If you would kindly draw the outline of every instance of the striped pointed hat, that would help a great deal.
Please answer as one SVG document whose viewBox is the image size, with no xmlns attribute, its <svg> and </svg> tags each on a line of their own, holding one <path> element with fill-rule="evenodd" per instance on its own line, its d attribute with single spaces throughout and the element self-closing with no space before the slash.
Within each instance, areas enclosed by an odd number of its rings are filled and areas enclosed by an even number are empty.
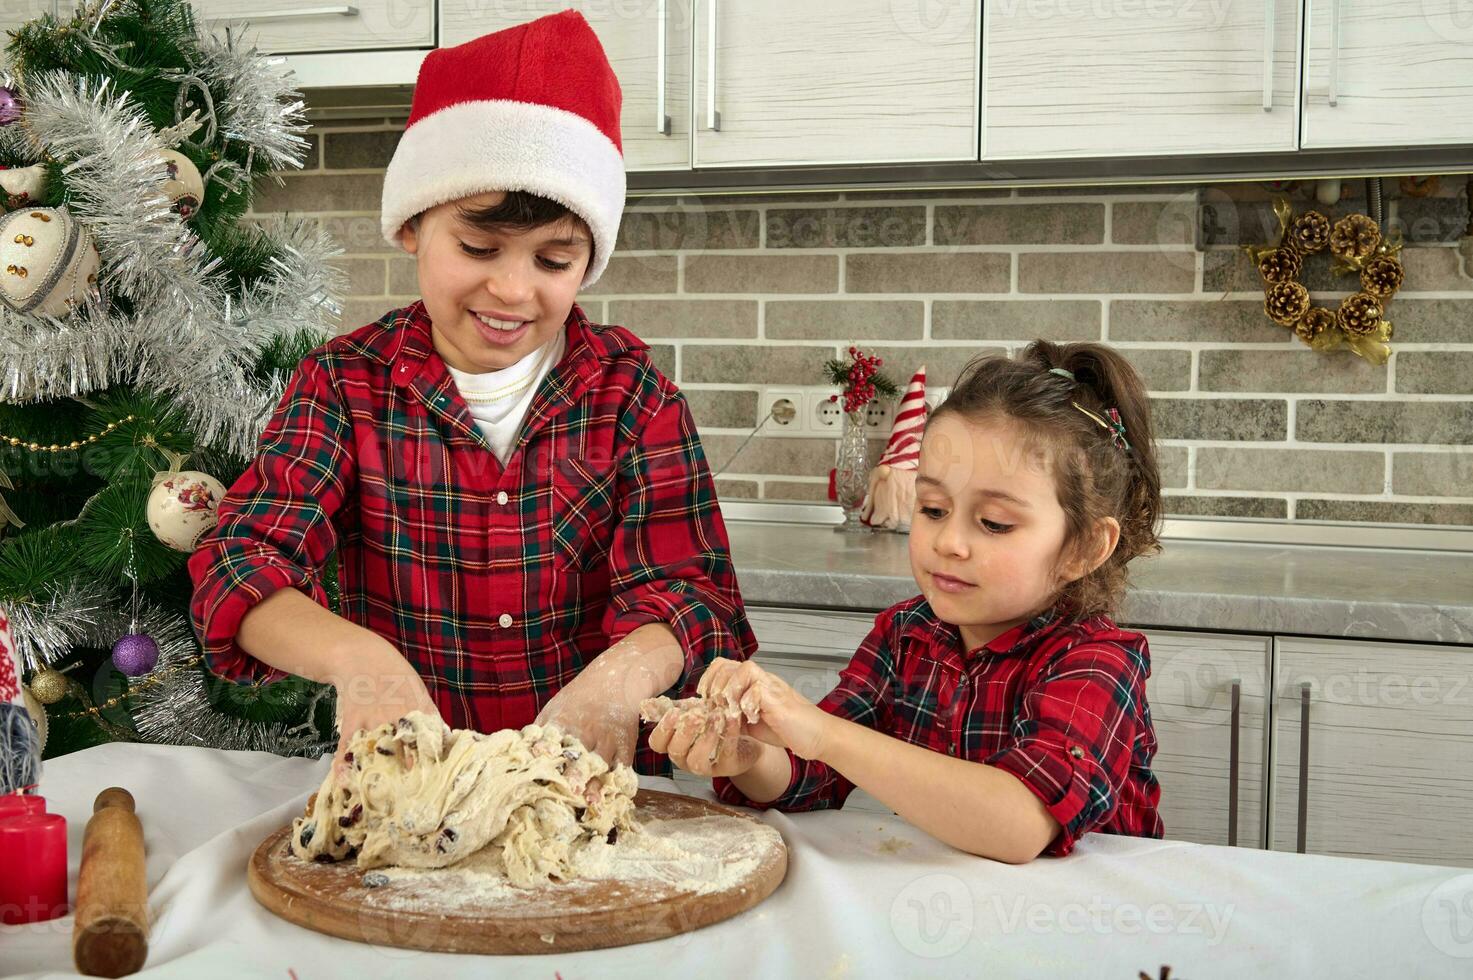
<svg viewBox="0 0 1473 980">
<path fill-rule="evenodd" d="M 899 403 L 887 446 L 877 465 L 887 465 L 897 469 L 917 469 L 921 439 L 927 415 L 927 408 L 925 400 L 925 366 L 921 365 L 911 379 Z"/>
</svg>

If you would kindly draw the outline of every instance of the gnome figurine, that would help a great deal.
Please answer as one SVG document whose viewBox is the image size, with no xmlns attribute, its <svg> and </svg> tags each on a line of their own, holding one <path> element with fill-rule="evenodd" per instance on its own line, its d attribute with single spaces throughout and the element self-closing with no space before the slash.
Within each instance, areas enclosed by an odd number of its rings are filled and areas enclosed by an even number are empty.
<svg viewBox="0 0 1473 980">
<path fill-rule="evenodd" d="M 907 386 L 898 406 L 890 437 L 883 455 L 870 474 L 869 487 L 861 508 L 861 519 L 870 526 L 908 533 L 915 500 L 915 485 L 921 440 L 927 413 L 925 398 L 925 366 L 921 365 Z"/>
<path fill-rule="evenodd" d="M 6 613 L 0 608 L 0 796 L 32 788 L 39 781 L 42 743 L 37 723 L 32 719 L 22 694 L 19 656 L 14 645 Z"/>
</svg>

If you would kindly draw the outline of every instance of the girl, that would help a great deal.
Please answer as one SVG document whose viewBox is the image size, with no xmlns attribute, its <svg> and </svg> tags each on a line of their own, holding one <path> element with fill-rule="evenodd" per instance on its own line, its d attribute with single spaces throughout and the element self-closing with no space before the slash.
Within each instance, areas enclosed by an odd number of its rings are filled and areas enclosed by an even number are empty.
<svg viewBox="0 0 1473 980">
<path fill-rule="evenodd" d="M 792 811 L 840 806 L 857 785 L 918 826 L 958 849 L 1016 864 L 1043 853 L 1065 855 L 1088 830 L 1160 838 L 1159 787 L 1149 767 L 1156 747 L 1145 690 L 1149 661 L 1146 639 L 1112 622 L 1131 559 L 1156 550 L 1160 487 L 1144 385 L 1122 356 L 1100 343 L 1056 345 L 1040 339 L 1014 359 L 994 355 L 973 361 L 928 422 L 922 444 L 909 552 L 920 595 L 882 612 L 833 691 L 817 707 L 754 663 L 717 660 L 697 686 L 710 702 L 741 707 L 758 722 L 728 721 L 724 732 L 703 732 L 692 713 L 671 712 L 654 730 L 649 745 L 692 773 L 715 776 L 718 795 L 727 802 Z"/>
</svg>

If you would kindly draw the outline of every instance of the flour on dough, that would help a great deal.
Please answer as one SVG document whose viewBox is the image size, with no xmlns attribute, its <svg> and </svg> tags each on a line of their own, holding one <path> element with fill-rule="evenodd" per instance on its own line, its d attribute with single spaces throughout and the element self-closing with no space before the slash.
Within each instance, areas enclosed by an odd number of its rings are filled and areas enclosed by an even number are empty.
<svg viewBox="0 0 1473 980">
<path fill-rule="evenodd" d="M 360 732 L 350 741 L 347 771 L 341 779 L 330 772 L 303 816 L 294 822 L 290 848 L 300 857 L 321 861 L 355 860 L 363 870 L 385 866 L 436 868 L 452 865 L 485 848 L 498 854 L 509 881 L 524 888 L 553 878 L 567 880 L 575 874 L 574 859 L 581 846 L 639 830 L 633 818 L 637 775 L 625 765 L 609 770 L 603 759 L 555 727 L 535 725 L 488 734 L 449 728 L 437 717 L 414 711 L 397 722 Z"/>
</svg>

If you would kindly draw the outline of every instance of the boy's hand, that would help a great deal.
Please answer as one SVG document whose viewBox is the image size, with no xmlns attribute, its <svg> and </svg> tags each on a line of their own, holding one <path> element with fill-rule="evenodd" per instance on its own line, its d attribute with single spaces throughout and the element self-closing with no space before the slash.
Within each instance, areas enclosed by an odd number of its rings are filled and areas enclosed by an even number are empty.
<svg viewBox="0 0 1473 980">
<path fill-rule="evenodd" d="M 632 764 L 638 736 L 638 703 L 644 689 L 633 675 L 639 672 L 633 659 L 606 652 L 595 659 L 548 701 L 534 721 L 538 725 L 553 725 L 576 737 L 591 751 L 603 758 L 610 767 Z"/>
<path fill-rule="evenodd" d="M 415 710 L 441 717 L 421 678 L 397 649 L 385 641 L 351 653 L 343 658 L 343 665 L 331 678 L 337 692 L 337 705 L 340 740 L 335 756 L 334 769 L 340 772 L 346 767 L 345 756 L 349 742 L 357 732 L 393 722 Z"/>
<path fill-rule="evenodd" d="M 564 732 L 575 736 L 591 751 L 600 756 L 611 767 L 632 764 L 638 735 L 638 710 L 615 697 L 619 686 L 601 687 L 585 670 L 555 695 L 540 712 L 535 721 L 538 725 L 555 725 Z"/>
<path fill-rule="evenodd" d="M 718 705 L 734 705 L 740 707 L 745 717 L 758 716 L 758 722 L 746 726 L 747 733 L 765 743 L 790 749 L 802 759 L 811 759 L 820 755 L 831 716 L 800 695 L 783 678 L 764 670 L 755 663 L 716 659 L 698 682 L 697 693 Z"/>
<path fill-rule="evenodd" d="M 632 765 L 639 734 L 639 704 L 671 686 L 678 675 L 685 656 L 670 627 L 656 622 L 638 627 L 591 661 L 542 708 L 535 720 L 536 725 L 555 725 L 580 739 L 586 747 L 603 758 L 609 766 Z"/>
</svg>

